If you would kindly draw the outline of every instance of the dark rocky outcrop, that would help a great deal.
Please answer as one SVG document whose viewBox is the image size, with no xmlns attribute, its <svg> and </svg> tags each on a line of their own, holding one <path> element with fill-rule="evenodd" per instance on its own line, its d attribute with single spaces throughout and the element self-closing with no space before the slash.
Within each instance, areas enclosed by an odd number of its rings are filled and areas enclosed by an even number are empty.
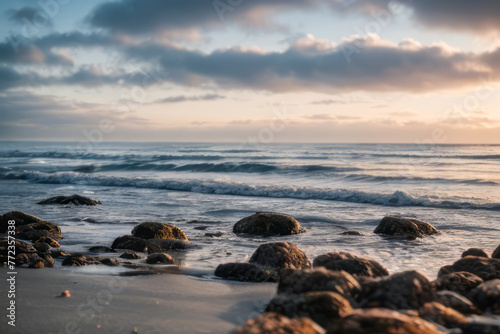
<svg viewBox="0 0 500 334">
<path fill-rule="evenodd" d="M 463 314 L 481 314 L 481 312 L 470 300 L 463 296 L 455 292 L 446 290 L 436 292 L 436 301 L 443 305 L 454 309 L 459 312 Z"/>
<path fill-rule="evenodd" d="M 48 254 L 51 248 L 51 246 L 49 244 L 45 243 L 36 243 L 32 245 L 37 251 L 39 253 L 43 253 Z"/>
<path fill-rule="evenodd" d="M 435 291 L 433 286 L 426 276 L 417 271 L 405 271 L 383 278 L 365 280 L 363 287 L 363 291 L 359 303 L 360 307 L 369 308 L 376 308 L 380 307 L 394 310 L 409 309 L 418 309 L 428 302 L 435 300 Z"/>
<path fill-rule="evenodd" d="M 426 304 L 420 308 L 419 313 L 421 318 L 428 321 L 441 325 L 447 328 L 460 328 L 465 325 L 468 321 L 466 317 L 457 311 L 451 308 L 445 306 L 437 302 L 431 302 Z"/>
<path fill-rule="evenodd" d="M 417 317 L 412 317 L 398 312 L 385 309 L 374 308 L 369 310 L 357 310 L 343 318 L 333 323 L 328 329 L 328 334 L 360 334 L 375 333 L 379 334 L 386 333 L 411 334 L 443 334 L 434 325 L 424 320 Z"/>
<path fill-rule="evenodd" d="M 310 262 L 305 254 L 294 245 L 286 242 L 274 242 L 276 243 L 261 244 L 250 258 L 249 262 L 277 269 L 303 269 L 310 268 L 311 266 Z"/>
<path fill-rule="evenodd" d="M 315 258 L 313 262 L 313 267 L 324 267 L 331 270 L 343 270 L 354 276 L 362 276 L 375 277 L 388 276 L 389 274 L 388 270 L 376 261 L 371 259 L 355 255 L 348 252 L 332 252 L 327 254 L 321 255 Z"/>
<path fill-rule="evenodd" d="M 120 258 L 129 259 L 140 259 L 144 258 L 143 256 L 139 255 L 134 252 L 130 251 L 127 251 L 120 255 Z"/>
<path fill-rule="evenodd" d="M 16 229 L 16 238 L 18 239 L 29 240 L 34 242 L 39 240 L 44 237 L 54 239 L 62 239 L 60 228 L 54 224 L 43 220 L 37 217 L 18 211 L 11 211 L 0 216 L 0 233 L 6 233 L 8 228 L 8 221 L 14 220 Z"/>
<path fill-rule="evenodd" d="M 300 226 L 299 222 L 292 217 L 287 215 L 267 212 L 257 212 L 256 214 L 243 218 L 234 225 L 233 232 L 238 234 L 242 233 L 256 235 L 288 235 L 297 234 L 305 232 L 305 229 Z"/>
<path fill-rule="evenodd" d="M 34 253 L 21 253 L 16 255 L 15 260 L 16 266 L 22 267 L 35 268 L 40 268 L 53 267 L 54 263 L 53 259 L 50 255 L 46 254 Z"/>
<path fill-rule="evenodd" d="M 247 321 L 244 326 L 236 329 L 232 334 L 324 334 L 325 330 L 310 319 L 306 318 L 292 319 L 276 313 L 266 313 Z"/>
<path fill-rule="evenodd" d="M 97 257 L 89 256 L 79 254 L 75 254 L 69 256 L 63 260 L 62 265 L 65 266 L 79 266 L 92 265 L 101 264 Z"/>
<path fill-rule="evenodd" d="M 500 244 L 493 252 L 491 256 L 493 258 L 500 259 Z"/>
<path fill-rule="evenodd" d="M 437 290 L 447 290 L 455 292 L 461 295 L 465 296 L 473 289 L 483 283 L 483 280 L 479 277 L 471 273 L 463 271 L 457 271 L 459 272 L 454 272 L 444 275 L 442 275 L 435 280 L 434 284 Z"/>
<path fill-rule="evenodd" d="M 227 279 L 240 281 L 253 282 L 276 282 L 278 279 L 278 274 L 276 270 L 272 268 L 266 268 L 262 266 L 256 264 L 250 263 L 228 263 L 224 264 L 220 264 L 215 271 L 215 276 L 221 277 Z"/>
<path fill-rule="evenodd" d="M 377 227 L 374 231 L 374 233 L 391 235 L 396 236 L 404 237 L 409 239 L 422 238 L 425 236 L 437 234 L 438 232 L 431 224 L 414 219 L 398 217 L 387 216 L 382 219 Z"/>
<path fill-rule="evenodd" d="M 321 267 L 313 270 L 303 270 L 289 269 L 281 271 L 278 287 L 278 293 L 291 293 L 296 294 L 314 291 L 328 291 L 335 292 L 342 295 L 347 298 L 356 298 L 361 291 L 361 286 L 355 278 L 345 271 L 331 271 Z"/>
<path fill-rule="evenodd" d="M 103 258 L 98 258 L 97 261 L 99 261 L 101 264 L 109 266 L 118 266 L 122 263 L 121 262 L 118 258 L 114 257 L 105 257 Z"/>
<path fill-rule="evenodd" d="M 106 246 L 92 246 L 94 247 L 90 247 L 89 250 L 91 252 L 100 253 L 100 252 L 104 253 L 109 252 L 114 252 L 116 251 Z"/>
<path fill-rule="evenodd" d="M 463 252 L 461 257 L 463 258 L 467 256 L 473 256 L 489 258 L 489 256 L 483 249 L 477 248 L 471 248 Z"/>
<path fill-rule="evenodd" d="M 172 224 L 168 224 L 152 222 L 146 222 L 138 225 L 132 230 L 132 235 L 139 238 L 148 239 L 153 239 L 151 238 L 160 239 L 168 239 L 183 240 L 188 241 L 188 239 L 182 230 L 176 226 Z"/>
<path fill-rule="evenodd" d="M 43 236 L 38 239 L 39 240 L 34 241 L 34 243 L 46 243 L 50 245 L 50 246 L 54 248 L 58 248 L 61 247 L 59 243 L 53 239 L 48 237 Z"/>
<path fill-rule="evenodd" d="M 189 241 L 169 239 L 147 239 L 147 251 L 149 254 L 156 253 L 173 250 L 182 250 L 192 248 L 193 246 Z"/>
<path fill-rule="evenodd" d="M 144 239 L 136 237 L 129 235 L 124 235 L 126 236 L 117 237 L 119 238 L 115 239 L 111 247 L 113 249 L 126 249 L 135 251 L 140 252 L 146 252 L 147 250 L 148 241 Z"/>
<path fill-rule="evenodd" d="M 333 292 L 325 291 L 315 291 L 299 294 L 280 294 L 273 298 L 268 305 L 265 312 L 273 312 L 281 314 L 291 318 L 302 317 L 308 317 L 323 327 L 327 327 L 329 323 L 346 315 L 352 312 L 352 308 L 348 300 L 341 295 Z"/>
<path fill-rule="evenodd" d="M 493 314 L 500 315 L 500 279 L 496 279 L 485 282 L 476 288 L 471 291 L 469 295 L 472 302 L 485 313 L 489 313 Z"/>
<path fill-rule="evenodd" d="M 64 204 L 83 205 L 94 206 L 92 205 L 102 204 L 100 201 L 92 199 L 75 194 L 74 195 L 68 196 L 58 196 L 43 200 L 37 203 L 38 204 L 42 205 L 53 204 Z"/>
<path fill-rule="evenodd" d="M 468 256 L 457 261 L 451 266 L 445 266 L 441 268 L 437 276 L 440 277 L 453 272 L 468 272 L 474 274 L 479 277 L 485 281 L 500 278 L 500 259 L 479 257 L 473 256 Z"/>
<path fill-rule="evenodd" d="M 14 262 L 18 267 L 38 268 L 53 267 L 54 261 L 47 250 L 48 244 L 38 244 L 38 249 L 27 243 L 16 239 L 14 244 L 15 248 L 15 259 L 9 259 Z M 0 238 L 0 264 L 8 263 L 8 255 L 14 256 L 12 253 L 9 253 L 9 247 L 12 241 L 10 241 L 6 238 Z"/>
<path fill-rule="evenodd" d="M 146 262 L 149 264 L 172 264 L 174 263 L 174 259 L 169 255 L 165 253 L 154 253 L 147 256 Z"/>
</svg>

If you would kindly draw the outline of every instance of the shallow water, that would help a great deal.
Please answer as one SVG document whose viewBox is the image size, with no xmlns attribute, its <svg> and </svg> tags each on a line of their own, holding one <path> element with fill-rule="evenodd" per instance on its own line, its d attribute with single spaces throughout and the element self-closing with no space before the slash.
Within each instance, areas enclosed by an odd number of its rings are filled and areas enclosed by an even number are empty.
<svg viewBox="0 0 500 334">
<path fill-rule="evenodd" d="M 117 236 L 128 234 L 135 225 L 144 221 L 170 222 L 179 226 L 196 246 L 194 250 L 175 254 L 190 272 L 212 277 L 213 271 L 220 262 L 245 261 L 261 243 L 279 240 L 293 242 L 312 259 L 319 254 L 335 250 L 345 250 L 379 259 L 391 272 L 417 268 L 434 277 L 441 266 L 453 262 L 469 247 L 481 247 L 490 252 L 500 243 L 500 146 L 488 145 L 475 146 L 459 145 L 384 145 L 278 144 L 244 146 L 225 144 L 115 143 L 95 146 L 91 151 L 79 151 L 73 143 L 3 143 L 0 152 L 1 211 L 22 210 L 60 225 L 66 238 L 60 242 L 66 251 L 83 251 L 94 245 L 110 245 Z M 265 238 L 255 237 L 238 237 L 231 233 L 234 222 L 257 211 L 273 211 L 292 215 L 307 229 L 307 233 L 295 236 Z M 441 231 L 441 235 L 413 241 L 400 240 L 372 234 L 379 220 L 388 214 L 401 214 L 429 222 Z M 47 197 L 74 193 L 101 200 L 104 205 L 92 207 L 58 206 L 40 206 L 35 203 Z M 340 235 L 345 230 L 362 231 L 363 236 Z M 207 237 L 204 233 L 225 232 L 221 237 Z M 207 230 L 197 230 L 193 227 L 207 225 Z M 187 223 L 193 220 L 204 221 L 200 223 Z"/>
</svg>

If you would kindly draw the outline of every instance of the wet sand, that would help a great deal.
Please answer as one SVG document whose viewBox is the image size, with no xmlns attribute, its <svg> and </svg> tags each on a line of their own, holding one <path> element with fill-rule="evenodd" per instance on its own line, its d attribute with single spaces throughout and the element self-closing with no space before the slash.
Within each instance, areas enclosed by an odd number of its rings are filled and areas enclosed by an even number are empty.
<svg viewBox="0 0 500 334">
<path fill-rule="evenodd" d="M 223 281 L 206 280 L 186 275 L 160 275 L 125 277 L 118 276 L 82 274 L 56 268 L 40 269 L 30 269 L 18 268 L 16 280 L 16 327 L 7 325 L 7 269 L 2 267 L 0 289 L 2 296 L 2 319 L 0 326 L 0 333 L 127 333 L 227 333 L 260 313 L 276 291 L 276 284 L 270 283 L 258 284 Z M 69 290 L 71 298 L 57 297 L 65 290 Z"/>
</svg>

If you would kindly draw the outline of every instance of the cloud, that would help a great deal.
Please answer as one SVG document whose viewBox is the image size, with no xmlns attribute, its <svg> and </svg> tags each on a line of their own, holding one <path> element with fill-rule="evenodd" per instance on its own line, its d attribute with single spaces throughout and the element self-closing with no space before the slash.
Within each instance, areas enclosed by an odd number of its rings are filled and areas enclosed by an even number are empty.
<svg viewBox="0 0 500 334">
<path fill-rule="evenodd" d="M 183 95 L 170 97 L 158 100 L 152 103 L 176 103 L 194 101 L 211 101 L 216 100 L 225 99 L 225 96 L 223 96 L 216 94 L 205 94 L 207 95 L 193 96 L 185 96 Z"/>
<path fill-rule="evenodd" d="M 29 6 L 25 6 L 17 10 L 12 10 L 8 12 L 8 17 L 9 21 L 22 25 L 27 24 L 33 24 L 33 22 L 36 22 L 37 26 L 45 26 L 49 27 L 53 25 L 50 16 L 46 12 L 42 10 L 38 10 L 34 8 Z"/>
<path fill-rule="evenodd" d="M 310 102 L 310 104 L 317 105 L 324 105 L 341 104 L 346 104 L 347 102 L 343 100 L 338 100 L 328 99 L 326 100 L 321 100 Z"/>
</svg>

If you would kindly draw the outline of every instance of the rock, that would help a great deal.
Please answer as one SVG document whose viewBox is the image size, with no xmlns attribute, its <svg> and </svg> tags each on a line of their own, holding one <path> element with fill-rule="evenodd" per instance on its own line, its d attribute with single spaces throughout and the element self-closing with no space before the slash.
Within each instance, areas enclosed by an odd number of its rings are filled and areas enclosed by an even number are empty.
<svg viewBox="0 0 500 334">
<path fill-rule="evenodd" d="M 310 268 L 311 265 L 306 255 L 293 244 L 285 242 L 277 242 L 275 243 L 261 244 L 250 258 L 249 262 L 272 268 L 281 269 L 303 269 Z"/>
<path fill-rule="evenodd" d="M 278 294 L 285 293 L 295 293 L 295 294 L 314 291 L 328 291 L 335 292 L 342 295 L 347 298 L 356 298 L 361 291 L 361 287 L 356 279 L 345 271 L 331 271 L 321 267 L 313 270 L 301 270 L 291 269 L 281 270 L 278 287 Z"/>
<path fill-rule="evenodd" d="M 100 201 L 92 199 L 75 194 L 74 195 L 68 196 L 58 196 L 43 200 L 37 203 L 38 204 L 42 205 L 51 204 L 66 204 L 83 205 L 87 205 L 91 206 L 99 204 L 103 204 Z"/>
<path fill-rule="evenodd" d="M 174 263 L 174 259 L 169 255 L 165 253 L 154 253 L 156 254 L 151 254 L 147 256 L 146 262 L 149 264 L 172 264 Z"/>
<path fill-rule="evenodd" d="M 305 229 L 300 226 L 299 222 L 292 217 L 287 215 L 267 212 L 257 212 L 256 214 L 243 218 L 234 225 L 233 232 L 237 234 L 243 233 L 257 235 L 288 235 L 297 234 L 305 232 Z"/>
<path fill-rule="evenodd" d="M 441 268 L 438 274 L 438 277 L 454 272 L 461 272 L 465 271 L 474 274 L 479 277 L 485 281 L 500 278 L 500 259 L 479 257 L 473 256 L 468 256 L 457 261 L 451 266 L 446 266 Z"/>
<path fill-rule="evenodd" d="M 433 226 L 425 222 L 407 218 L 386 216 L 382 219 L 377 227 L 374 231 L 374 233 L 383 234 L 406 237 L 410 239 L 421 238 L 425 236 L 437 234 L 438 232 Z"/>
<path fill-rule="evenodd" d="M 253 282 L 276 282 L 278 279 L 278 274 L 276 270 L 272 268 L 266 268 L 262 266 L 256 264 L 250 263 L 228 263 L 224 264 L 220 264 L 215 271 L 215 276 L 221 277 L 227 279 L 240 281 Z"/>
<path fill-rule="evenodd" d="M 53 258 L 49 255 L 44 254 L 44 255 L 39 254 L 35 253 L 21 253 L 16 255 L 15 260 L 16 265 L 22 267 L 34 268 L 38 268 L 53 267 L 54 262 Z"/>
<path fill-rule="evenodd" d="M 307 318 L 291 319 L 282 315 L 274 313 L 266 313 L 247 321 L 245 325 L 236 329 L 232 334 L 324 334 L 325 330 L 310 319 Z"/>
<path fill-rule="evenodd" d="M 355 255 L 348 252 L 332 252 L 327 254 L 321 255 L 315 258 L 313 262 L 313 267 L 324 267 L 330 270 L 343 270 L 354 276 L 362 276 L 375 277 L 388 276 L 389 274 L 388 270 L 376 261 L 371 259 Z"/>
<path fill-rule="evenodd" d="M 106 246 L 94 246 L 89 248 L 89 251 L 94 252 L 114 252 L 116 251 Z"/>
<path fill-rule="evenodd" d="M 127 251 L 120 255 L 120 258 L 129 259 L 140 259 L 144 258 L 143 256 L 139 255 L 134 252 L 128 251 Z"/>
<path fill-rule="evenodd" d="M 28 243 L 19 240 L 15 240 L 15 246 L 16 254 L 25 253 L 36 253 L 37 251 L 33 246 Z M 9 241 L 7 237 L 3 237 L 5 238 L 0 238 L 0 257 L 3 256 L 7 257 L 8 251 Z"/>
<path fill-rule="evenodd" d="M 441 325 L 447 328 L 460 328 L 465 325 L 468 321 L 466 317 L 457 311 L 453 309 L 436 302 L 430 302 L 421 307 L 419 311 L 420 317 L 425 320 Z"/>
<path fill-rule="evenodd" d="M 220 237 L 225 233 L 223 233 L 219 231 L 220 232 L 212 233 L 205 233 L 206 238 L 207 237 L 212 237 L 210 238 L 216 237 Z"/>
<path fill-rule="evenodd" d="M 342 235 L 359 236 L 363 236 L 364 234 L 358 231 L 345 231 L 340 234 Z"/>
<path fill-rule="evenodd" d="M 51 247 L 46 243 L 36 243 L 32 246 L 37 250 L 38 253 L 46 253 L 48 254 Z"/>
<path fill-rule="evenodd" d="M 500 315 L 500 279 L 496 279 L 485 282 L 474 289 L 470 292 L 469 296 L 472 302 L 480 309 L 485 313 L 489 313 L 493 314 Z"/>
<path fill-rule="evenodd" d="M 183 240 L 188 241 L 188 239 L 182 230 L 172 224 L 168 224 L 151 222 L 147 222 L 137 225 L 132 231 L 133 236 L 145 239 L 150 239 L 154 238 L 159 239 L 168 239 Z"/>
<path fill-rule="evenodd" d="M 446 290 L 436 292 L 436 301 L 443 305 L 454 309 L 459 312 L 463 314 L 481 314 L 481 312 L 470 300 L 463 296 L 455 292 Z"/>
<path fill-rule="evenodd" d="M 372 279 L 364 282 L 362 294 L 360 299 L 359 306 L 363 308 L 376 308 L 381 307 L 394 310 L 407 309 L 418 309 L 428 302 L 435 300 L 435 291 L 433 286 L 426 276 L 417 271 L 404 271 L 384 278 Z"/>
<path fill-rule="evenodd" d="M 139 252 L 146 252 L 147 250 L 148 241 L 144 239 L 136 237 L 129 235 L 124 235 L 126 236 L 117 237 L 119 238 L 115 239 L 111 247 L 113 249 L 127 249 Z"/>
<path fill-rule="evenodd" d="M 463 258 L 467 256 L 473 256 L 489 258 L 489 256 L 484 250 L 477 248 L 471 248 L 463 252 L 461 257 Z"/>
<path fill-rule="evenodd" d="M 209 226 L 197 226 L 192 229 L 199 230 L 207 230 L 205 229 L 209 228 Z"/>
<path fill-rule="evenodd" d="M 194 246 L 188 241 L 169 239 L 147 239 L 147 250 L 149 254 L 160 253 L 164 251 L 175 250 L 181 250 L 188 249 Z"/>
<path fill-rule="evenodd" d="M 437 278 L 434 284 L 437 290 L 447 290 L 455 292 L 461 295 L 465 296 L 473 289 L 483 283 L 483 280 L 479 277 L 471 273 L 465 271 L 461 272 L 453 272 L 449 274 L 443 275 Z"/>
<path fill-rule="evenodd" d="M 102 258 L 99 258 L 97 259 L 101 264 L 109 266 L 118 266 L 122 263 L 121 262 L 118 258 L 114 257 L 106 257 Z"/>
<path fill-rule="evenodd" d="M 500 259 L 500 244 L 493 252 L 491 256 L 493 258 Z"/>
<path fill-rule="evenodd" d="M 328 334 L 362 334 L 375 333 L 379 334 L 386 333 L 411 334 L 443 334 L 434 325 L 422 319 L 386 309 L 375 308 L 367 310 L 355 310 L 350 314 L 343 318 L 333 323 L 328 329 Z"/>
<path fill-rule="evenodd" d="M 484 316 L 475 316 L 470 318 L 468 323 L 462 327 L 463 334 L 500 334 L 500 321 L 498 317 Z"/>
<path fill-rule="evenodd" d="M 46 243 L 50 245 L 50 246 L 54 248 L 58 248 L 62 246 L 59 243 L 53 239 L 48 237 L 43 236 L 38 239 L 39 240 L 34 241 L 34 243 Z"/>
<path fill-rule="evenodd" d="M 54 239 L 62 239 L 60 228 L 56 225 L 31 215 L 18 211 L 12 211 L 0 216 L 0 233 L 6 233 L 8 226 L 8 221 L 14 220 L 16 228 L 16 238 L 19 239 L 34 241 L 38 240 L 43 237 L 46 237 Z"/>
<path fill-rule="evenodd" d="M 71 255 L 64 259 L 63 263 L 62 261 L 62 266 L 81 266 L 90 265 L 101 264 L 101 263 L 96 257 L 77 254 L 73 255 Z"/>
<path fill-rule="evenodd" d="M 60 250 L 52 250 L 51 249 L 50 254 L 53 258 L 66 257 L 70 255 L 68 254 L 67 254 Z"/>
</svg>

